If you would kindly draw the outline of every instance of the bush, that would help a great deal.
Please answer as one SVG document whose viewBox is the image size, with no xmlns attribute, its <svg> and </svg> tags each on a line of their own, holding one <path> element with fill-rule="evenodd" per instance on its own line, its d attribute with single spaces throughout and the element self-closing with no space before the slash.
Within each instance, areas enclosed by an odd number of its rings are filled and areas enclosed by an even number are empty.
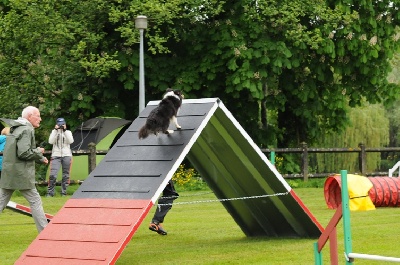
<svg viewBox="0 0 400 265">
<path fill-rule="evenodd" d="M 320 188 L 324 187 L 324 185 L 326 178 L 313 178 L 311 179 L 310 179 L 306 182 L 305 183 L 303 179 L 286 179 L 287 183 L 289 184 L 291 188 Z"/>
<path fill-rule="evenodd" d="M 204 190 L 208 187 L 206 183 L 201 177 L 198 172 L 194 169 L 192 168 L 188 168 L 186 169 L 184 164 L 181 164 L 173 176 L 172 180 L 173 180 L 177 190 L 191 191 Z"/>
</svg>

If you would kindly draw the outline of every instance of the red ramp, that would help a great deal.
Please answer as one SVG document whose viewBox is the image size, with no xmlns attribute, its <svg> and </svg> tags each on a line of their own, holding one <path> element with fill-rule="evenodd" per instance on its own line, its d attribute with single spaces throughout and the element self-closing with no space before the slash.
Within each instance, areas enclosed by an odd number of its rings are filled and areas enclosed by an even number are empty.
<svg viewBox="0 0 400 265">
<path fill-rule="evenodd" d="M 43 230 L 16 264 L 66 264 L 70 265 L 75 264 L 113 264 L 131 238 L 152 205 L 148 201 L 87 199 L 83 200 L 79 199 L 70 199 L 52 220 L 50 225 Z"/>
<path fill-rule="evenodd" d="M 139 140 L 137 134 L 151 110 L 155 108 L 158 102 L 150 102 L 137 119 L 131 125 L 71 198 L 16 262 L 16 264 L 80 264 L 114 264 L 129 241 L 183 160 L 187 157 L 201 175 L 242 230 L 248 236 L 279 237 L 307 237 L 318 238 L 323 228 L 317 221 L 270 162 L 219 99 L 206 99 L 184 100 L 178 119 L 182 129 L 170 135 L 150 136 L 143 140 Z M 229 198 L 251 197 L 255 198 L 244 200 L 222 200 Z"/>
</svg>

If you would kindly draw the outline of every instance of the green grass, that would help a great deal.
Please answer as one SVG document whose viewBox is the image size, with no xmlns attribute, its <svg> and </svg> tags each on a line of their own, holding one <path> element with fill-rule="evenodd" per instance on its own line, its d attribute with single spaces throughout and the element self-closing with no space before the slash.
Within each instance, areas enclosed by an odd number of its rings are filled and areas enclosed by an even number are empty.
<svg viewBox="0 0 400 265">
<path fill-rule="evenodd" d="M 120 265 L 130 264 L 236 264 L 302 264 L 306 265 L 314 264 L 313 244 L 317 239 L 247 238 L 238 226 L 220 203 L 216 203 L 206 203 L 175 205 L 167 216 L 164 225 L 165 229 L 170 233 L 166 236 L 161 236 L 148 230 L 147 226 L 155 209 L 149 213 L 116 263 Z M 378 208 L 374 211 L 360 212 L 351 212 L 353 247 L 353 252 L 371 254 L 393 256 L 400 256 L 398 249 L 398 239 L 400 208 Z M 0 216 L 0 264 L 4 265 L 13 264 L 38 234 L 31 218 L 6 209 Z M 296 188 L 295 192 L 325 228 L 335 211 L 327 208 L 323 194 L 323 188 Z M 180 191 L 181 196 L 176 202 L 196 201 L 200 200 L 215 199 L 214 193 L 201 191 L 185 192 Z M 56 214 L 68 198 L 58 196 L 53 198 L 43 198 L 44 208 L 47 213 Z M 338 250 L 339 264 L 344 264 L 343 251 L 343 229 L 341 221 L 338 227 Z M 329 243 L 323 251 L 324 264 L 329 264 Z M 390 264 L 378 261 L 357 260 L 355 264 Z M 11 200 L 27 205 L 24 197 L 14 196 Z"/>
</svg>

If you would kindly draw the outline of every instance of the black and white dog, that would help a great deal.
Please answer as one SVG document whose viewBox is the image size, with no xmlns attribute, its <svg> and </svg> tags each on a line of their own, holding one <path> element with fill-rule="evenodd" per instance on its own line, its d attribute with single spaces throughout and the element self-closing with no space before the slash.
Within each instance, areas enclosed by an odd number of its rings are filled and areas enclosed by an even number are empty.
<svg viewBox="0 0 400 265">
<path fill-rule="evenodd" d="M 139 130 L 138 135 L 139 139 L 143 139 L 149 136 L 151 133 L 156 135 L 160 132 L 166 134 L 170 134 L 174 132 L 173 130 L 168 130 L 170 122 L 173 122 L 177 129 L 181 129 L 181 127 L 178 123 L 177 119 L 177 115 L 182 103 L 184 96 L 180 90 L 175 90 L 168 88 L 161 101 L 156 108 L 152 110 L 147 118 L 145 125 Z"/>
</svg>

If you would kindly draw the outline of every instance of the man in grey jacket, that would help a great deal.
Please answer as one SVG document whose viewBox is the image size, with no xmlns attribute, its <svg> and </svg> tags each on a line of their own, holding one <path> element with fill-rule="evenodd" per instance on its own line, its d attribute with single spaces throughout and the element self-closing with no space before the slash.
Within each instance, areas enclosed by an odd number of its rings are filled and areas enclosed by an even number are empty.
<svg viewBox="0 0 400 265">
<path fill-rule="evenodd" d="M 69 184 L 70 171 L 72 162 L 72 152 L 70 146 L 74 141 L 73 136 L 71 131 L 66 129 L 66 122 L 64 118 L 59 118 L 56 120 L 56 124 L 49 137 L 49 143 L 53 145 L 50 166 L 50 172 L 48 186 L 47 197 L 53 197 L 55 193 L 55 189 L 57 176 L 61 166 L 62 170 L 61 193 L 63 197 L 67 195 L 67 188 Z"/>
<path fill-rule="evenodd" d="M 3 165 L 2 176 L 0 180 L 0 214 L 6 206 L 15 190 L 19 190 L 29 203 L 34 221 L 39 233 L 43 230 L 48 223 L 43 208 L 41 198 L 36 188 L 35 181 L 35 162 L 39 163 L 48 164 L 47 158 L 43 156 L 44 149 L 36 146 L 34 129 L 39 127 L 41 119 L 39 110 L 35 107 L 29 106 L 22 111 L 22 117 L 10 122 L 10 132 L 7 136 L 7 140 L 3 154 Z"/>
</svg>

